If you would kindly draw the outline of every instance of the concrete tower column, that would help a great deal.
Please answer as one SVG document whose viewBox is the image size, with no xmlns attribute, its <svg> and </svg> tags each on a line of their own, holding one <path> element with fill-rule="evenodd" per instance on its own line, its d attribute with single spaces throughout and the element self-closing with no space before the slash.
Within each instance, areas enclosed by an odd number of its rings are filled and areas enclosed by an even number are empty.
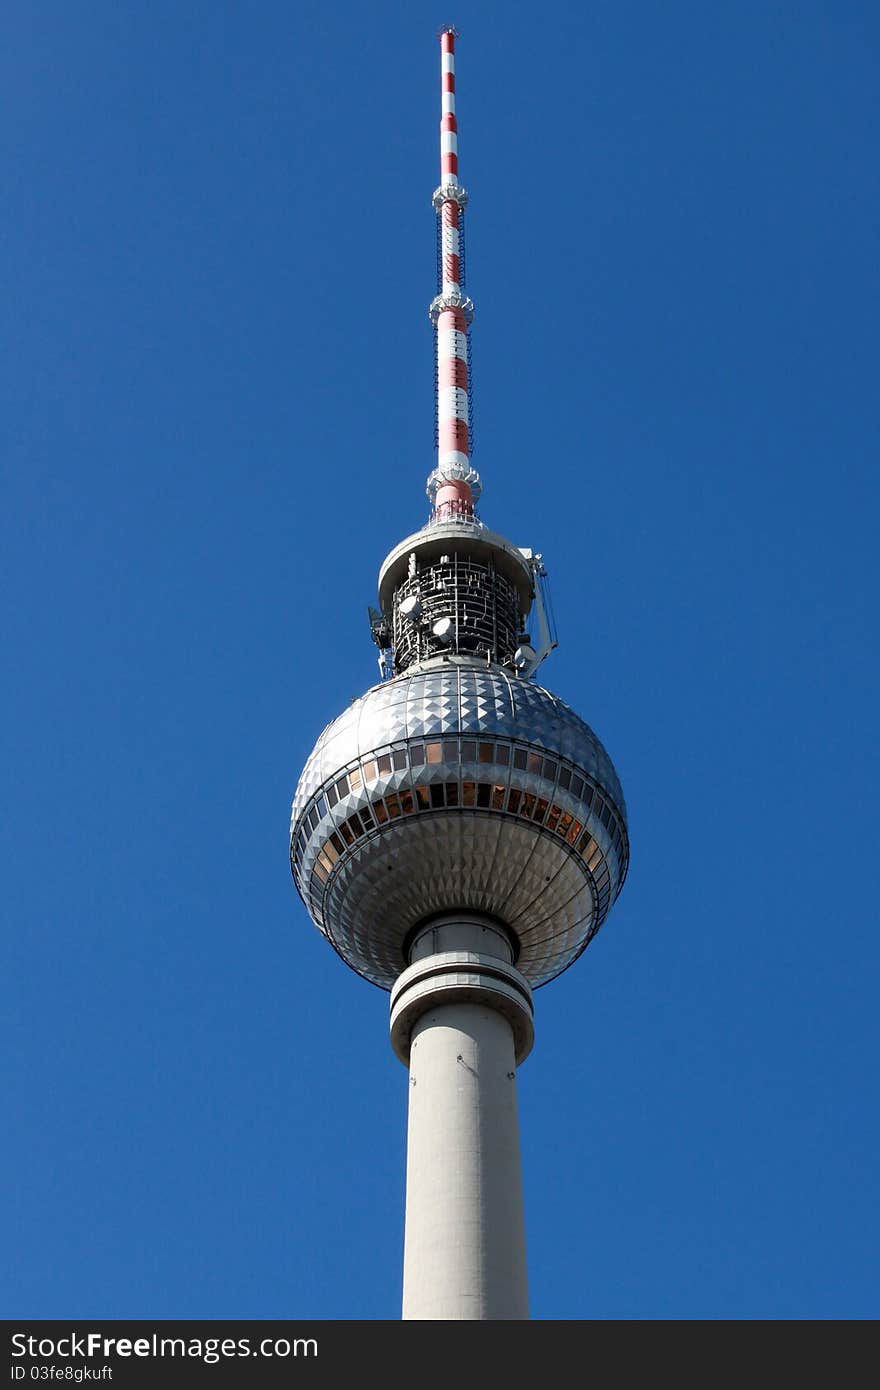
<svg viewBox="0 0 880 1390">
<path fill-rule="evenodd" d="M 403 1319 L 526 1319 L 529 1315 L 515 1066 L 529 1053 L 534 1037 L 530 986 L 512 964 L 513 953 L 507 932 L 496 922 L 477 913 L 463 912 L 435 918 L 417 933 L 409 949 L 410 965 L 397 980 L 391 995 L 391 1037 L 396 1054 L 410 1067 L 403 1309 Z"/>
</svg>

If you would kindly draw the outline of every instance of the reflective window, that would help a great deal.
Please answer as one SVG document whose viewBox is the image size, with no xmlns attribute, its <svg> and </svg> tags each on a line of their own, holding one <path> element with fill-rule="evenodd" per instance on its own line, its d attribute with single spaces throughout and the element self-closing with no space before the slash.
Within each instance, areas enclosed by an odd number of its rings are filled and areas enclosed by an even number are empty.
<svg viewBox="0 0 880 1390">
<path fill-rule="evenodd" d="M 319 880 L 324 883 L 346 847 L 379 825 L 409 813 L 458 807 L 490 809 L 528 818 L 560 836 L 569 845 L 577 849 L 594 875 L 598 892 L 607 907 L 612 884 L 604 853 L 584 823 L 551 800 L 498 782 L 452 781 L 444 783 L 420 783 L 374 801 L 372 806 L 350 816 L 322 846 L 314 871 Z M 295 868 L 300 866 L 309 838 L 325 815 L 346 795 L 398 769 L 456 762 L 461 761 L 500 765 L 558 781 L 559 786 L 581 800 L 606 827 L 611 845 L 621 861 L 626 857 L 626 839 L 613 807 L 585 778 L 542 752 L 492 741 L 473 738 L 433 738 L 375 756 L 340 777 L 313 804 L 304 819 L 294 849 Z"/>
</svg>

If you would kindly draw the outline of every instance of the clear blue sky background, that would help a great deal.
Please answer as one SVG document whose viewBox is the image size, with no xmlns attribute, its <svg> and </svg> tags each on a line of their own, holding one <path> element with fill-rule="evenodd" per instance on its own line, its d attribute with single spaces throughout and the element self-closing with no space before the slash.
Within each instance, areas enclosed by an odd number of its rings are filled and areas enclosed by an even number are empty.
<svg viewBox="0 0 880 1390">
<path fill-rule="evenodd" d="M 287 868 L 288 809 L 299 771 L 321 727 L 377 677 L 365 614 L 384 552 L 425 519 L 424 478 L 432 464 L 433 189 L 437 181 L 438 24 L 458 23 L 462 178 L 470 188 L 469 283 L 474 299 L 476 450 L 488 523 L 547 556 L 562 645 L 540 674 L 594 726 L 618 765 L 631 812 L 632 872 L 607 926 L 576 967 L 537 995 L 538 1045 L 519 1075 L 533 1315 L 545 1318 L 866 1317 L 879 1313 L 876 1278 L 877 750 L 878 8 L 866 0 L 474 5 L 139 3 L 9 3 L 2 51 L 3 312 L 3 976 L 7 1129 L 0 1154 L 6 1233 L 1 1312 L 41 1317 L 398 1317 L 401 1269 L 407 1077 L 386 1042 L 387 997 L 346 970 L 306 918 Z"/>
</svg>

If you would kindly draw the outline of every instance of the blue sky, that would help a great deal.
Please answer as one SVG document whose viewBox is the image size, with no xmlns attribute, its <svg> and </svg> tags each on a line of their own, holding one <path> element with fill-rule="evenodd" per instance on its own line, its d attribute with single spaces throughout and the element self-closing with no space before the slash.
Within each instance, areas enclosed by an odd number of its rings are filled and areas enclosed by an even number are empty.
<svg viewBox="0 0 880 1390">
<path fill-rule="evenodd" d="M 870 1100 L 877 1039 L 877 230 L 878 12 L 869 3 L 490 5 L 168 4 L 11 4 L 0 60 L 4 113 L 2 506 L 4 1011 L 8 1130 L 0 1157 L 7 1237 L 0 1303 L 6 1317 L 394 1318 L 399 1316 L 407 1081 L 387 1042 L 387 997 L 348 972 L 305 917 L 286 864 L 289 806 L 299 771 L 320 729 L 377 676 L 365 615 L 383 554 L 425 519 L 424 478 L 432 465 L 431 300 L 438 107 L 437 25 L 457 22 L 461 176 L 470 189 L 468 279 L 475 302 L 475 438 L 486 522 L 547 557 L 561 644 L 540 675 L 598 730 L 628 795 L 632 871 L 606 927 L 575 967 L 536 995 L 538 1043 L 519 1078 L 533 1316 L 545 1318 L 832 1318 L 877 1316 L 875 1122 Z"/>
</svg>

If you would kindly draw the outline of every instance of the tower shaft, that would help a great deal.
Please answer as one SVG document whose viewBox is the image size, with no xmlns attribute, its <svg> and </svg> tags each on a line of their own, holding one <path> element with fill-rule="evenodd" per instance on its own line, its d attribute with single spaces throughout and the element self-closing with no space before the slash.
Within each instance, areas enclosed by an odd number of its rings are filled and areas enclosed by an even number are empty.
<svg viewBox="0 0 880 1390">
<path fill-rule="evenodd" d="M 490 1008 L 469 1004 L 440 1006 L 420 1020 L 413 1039 L 409 1101 L 403 1318 L 455 1320 L 528 1318 L 528 1305 L 513 1036 L 508 1020 Z"/>
<path fill-rule="evenodd" d="M 510 938 L 491 920 L 466 912 L 447 915 L 418 934 L 411 953 L 412 963 L 392 993 L 392 1039 L 400 1056 L 408 1053 L 410 1070 L 403 1302 L 404 1320 L 446 1320 L 527 1319 L 529 1315 L 515 1066 L 532 1042 L 529 986 L 511 964 Z"/>
</svg>

